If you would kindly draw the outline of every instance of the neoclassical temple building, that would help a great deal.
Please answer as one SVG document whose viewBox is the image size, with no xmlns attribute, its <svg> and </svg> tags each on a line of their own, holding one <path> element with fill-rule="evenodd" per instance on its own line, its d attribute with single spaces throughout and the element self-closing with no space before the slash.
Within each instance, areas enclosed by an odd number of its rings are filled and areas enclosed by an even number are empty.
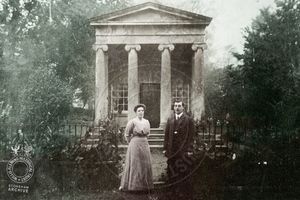
<svg viewBox="0 0 300 200">
<path fill-rule="evenodd" d="M 204 63 L 204 50 L 206 49 L 205 36 L 205 29 L 210 23 L 212 19 L 209 17 L 186 11 L 154 3 L 149 2 L 110 13 L 91 18 L 90 23 L 95 29 L 96 42 L 93 47 L 96 53 L 95 80 L 95 122 L 112 114 L 121 126 L 125 126 L 127 120 L 135 116 L 133 109 L 136 104 L 143 103 L 148 107 L 145 113 L 145 118 L 149 119 L 152 128 L 164 127 L 168 117 L 172 109 L 172 103 L 175 98 L 181 98 L 186 105 L 186 110 L 192 114 L 194 118 L 200 118 L 204 111 L 204 99 L 202 70 Z"/>
</svg>

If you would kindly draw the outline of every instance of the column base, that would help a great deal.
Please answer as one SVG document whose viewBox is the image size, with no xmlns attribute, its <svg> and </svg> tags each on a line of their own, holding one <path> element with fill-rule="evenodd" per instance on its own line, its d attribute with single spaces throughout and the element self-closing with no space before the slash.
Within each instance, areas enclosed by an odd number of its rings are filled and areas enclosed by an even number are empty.
<svg viewBox="0 0 300 200">
<path fill-rule="evenodd" d="M 161 122 L 159 126 L 159 128 L 165 129 L 166 127 L 166 122 Z"/>
</svg>

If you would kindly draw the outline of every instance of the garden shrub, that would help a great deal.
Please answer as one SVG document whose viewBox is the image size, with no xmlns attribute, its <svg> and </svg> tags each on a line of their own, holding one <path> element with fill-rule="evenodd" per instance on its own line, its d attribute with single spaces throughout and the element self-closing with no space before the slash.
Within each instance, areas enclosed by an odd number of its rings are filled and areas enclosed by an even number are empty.
<svg viewBox="0 0 300 200">
<path fill-rule="evenodd" d="M 119 184 L 119 173 L 120 167 L 119 162 L 121 158 L 118 153 L 116 137 L 119 131 L 116 125 L 115 126 L 111 120 L 105 120 L 107 121 L 102 121 L 99 128 L 94 127 L 93 134 L 98 134 L 99 141 L 92 145 L 88 142 L 89 137 L 78 140 L 75 144 L 70 143 L 67 137 L 62 135 L 54 134 L 49 141 L 45 143 L 42 153 L 43 156 L 40 168 L 40 172 L 49 176 L 52 183 L 53 188 L 61 192 L 64 191 L 80 190 L 87 191 L 97 191 L 114 188 Z"/>
</svg>

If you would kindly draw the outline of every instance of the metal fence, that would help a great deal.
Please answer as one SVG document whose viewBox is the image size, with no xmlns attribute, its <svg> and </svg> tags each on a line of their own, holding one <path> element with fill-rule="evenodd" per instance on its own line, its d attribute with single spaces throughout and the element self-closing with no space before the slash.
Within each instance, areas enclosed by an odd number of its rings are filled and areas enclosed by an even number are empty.
<svg viewBox="0 0 300 200">
<path fill-rule="evenodd" d="M 18 139 L 20 139 L 29 143 L 34 143 L 35 140 L 42 137 L 46 139 L 54 135 L 65 136 L 71 144 L 73 144 L 80 139 L 84 138 L 86 134 L 90 131 L 90 126 L 86 123 L 71 123 L 67 121 L 61 123 L 45 125 L 41 129 L 41 125 L 29 124 L 0 124 L 0 160 L 6 157 L 10 154 L 11 148 Z"/>
<path fill-rule="evenodd" d="M 261 147 L 266 146 L 274 144 L 280 145 L 281 144 L 288 144 L 299 139 L 300 133 L 300 129 L 285 129 L 277 127 L 254 127 L 249 121 L 243 120 L 235 121 L 219 120 L 215 120 L 209 119 L 205 121 L 200 121 L 196 122 L 196 133 L 195 142 L 198 147 L 202 150 L 210 151 L 216 154 L 220 153 L 226 155 L 243 150 L 246 148 L 256 148 L 260 145 Z"/>
<path fill-rule="evenodd" d="M 194 144 L 200 150 L 210 151 L 216 153 L 220 152 L 227 154 L 234 150 L 238 150 L 242 146 L 248 145 L 255 134 L 265 135 L 264 130 L 255 129 L 248 124 L 242 121 L 231 122 L 224 120 L 212 120 L 211 119 L 204 121 L 199 121 L 195 122 L 196 130 L 196 134 Z M 76 123 L 65 121 L 58 122 L 60 123 L 44 125 L 42 130 L 40 125 L 30 124 L 0 124 L 0 160 L 11 151 L 11 146 L 21 130 L 24 136 L 29 142 L 37 140 L 39 136 L 48 137 L 46 136 L 56 134 L 68 138 L 69 142 L 73 144 L 80 139 L 87 138 L 89 133 L 93 132 L 93 128 L 91 127 L 89 122 L 83 123 Z M 269 136 L 274 139 L 279 138 L 284 134 L 286 134 L 288 139 L 299 138 L 299 130 L 291 132 L 285 130 L 285 131 L 276 128 L 267 129 Z M 122 129 L 121 128 L 116 138 L 116 139 L 119 144 L 123 141 L 120 141 L 123 137 Z"/>
</svg>

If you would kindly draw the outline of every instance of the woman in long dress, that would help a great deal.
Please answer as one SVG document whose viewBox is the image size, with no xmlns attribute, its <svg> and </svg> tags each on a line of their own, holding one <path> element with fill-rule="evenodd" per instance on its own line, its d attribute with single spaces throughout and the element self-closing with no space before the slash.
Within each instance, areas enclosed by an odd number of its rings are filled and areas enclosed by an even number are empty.
<svg viewBox="0 0 300 200">
<path fill-rule="evenodd" d="M 137 116 L 128 122 L 125 131 L 125 136 L 128 143 L 129 143 L 126 155 L 124 171 L 122 176 L 120 188 L 121 191 L 138 191 L 149 190 L 153 189 L 152 171 L 151 162 L 151 157 L 150 150 L 148 142 L 147 137 L 150 133 L 150 124 L 148 120 L 143 118 L 146 106 L 142 104 L 139 104 L 133 108 Z"/>
</svg>

